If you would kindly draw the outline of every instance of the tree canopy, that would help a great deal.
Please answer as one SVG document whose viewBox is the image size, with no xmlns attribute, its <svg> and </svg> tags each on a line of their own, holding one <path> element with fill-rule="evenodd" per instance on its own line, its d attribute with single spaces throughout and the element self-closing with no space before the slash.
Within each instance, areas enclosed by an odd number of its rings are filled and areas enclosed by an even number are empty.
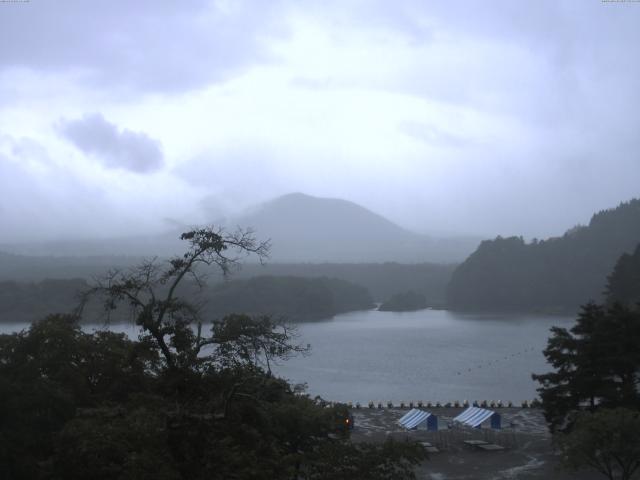
<svg viewBox="0 0 640 480">
<path fill-rule="evenodd" d="M 208 227 L 183 233 L 180 238 L 188 243 L 187 251 L 181 256 L 174 256 L 162 264 L 154 258 L 143 262 L 127 271 L 112 270 L 105 276 L 97 280 L 95 285 L 84 292 L 79 312 L 93 296 L 100 298 L 107 312 L 116 310 L 119 305 L 126 305 L 135 324 L 141 328 L 145 339 L 153 343 L 160 351 L 168 368 L 176 368 L 181 361 L 191 362 L 200 352 L 209 341 L 202 337 L 202 322 L 199 305 L 180 296 L 178 289 L 188 277 L 201 289 L 207 279 L 198 266 L 216 266 L 226 275 L 238 268 L 240 258 L 254 253 L 261 261 L 268 256 L 269 242 L 258 242 L 250 230 L 238 230 L 231 235 L 220 229 Z M 199 325 L 195 334 L 191 328 L 192 324 Z"/>
<path fill-rule="evenodd" d="M 272 375 L 271 364 L 308 350 L 296 344 L 293 331 L 265 316 L 229 315 L 205 328 L 199 307 L 180 297 L 178 287 L 187 276 L 200 285 L 204 280 L 196 266 L 215 264 L 226 273 L 231 271 L 240 256 L 250 252 L 262 257 L 267 249 L 246 232 L 230 235 L 208 228 L 182 234 L 189 245 L 187 252 L 163 265 L 151 259 L 126 272 L 111 272 L 86 292 L 85 301 L 97 295 L 109 313 L 121 315 L 118 305 L 124 305 L 141 332 L 138 341 L 110 331 L 83 332 L 77 315 L 52 315 L 33 324 L 28 330 L 0 337 L 0 477 L 16 479 L 203 479 L 304 479 L 331 478 L 408 480 L 414 478 L 413 467 L 427 457 L 422 447 L 414 444 L 352 444 L 348 442 L 347 408 L 301 394 L 300 389 Z"/>
<path fill-rule="evenodd" d="M 527 243 L 522 237 L 498 237 L 494 240 L 484 241 L 454 272 L 447 288 L 447 302 L 450 308 L 461 309 L 515 310 L 574 311 L 587 300 L 601 302 L 607 277 L 621 254 L 633 251 L 640 241 L 640 199 L 634 199 L 613 209 L 600 212 L 593 216 L 588 226 L 581 226 L 569 230 L 561 237 Z"/>
<path fill-rule="evenodd" d="M 556 444 L 562 453 L 562 464 L 570 469 L 577 470 L 586 466 L 594 469 L 611 480 L 630 480 L 640 467 L 640 443 L 639 439 L 640 425 L 640 412 L 622 408 L 615 409 L 601 409 L 595 412 L 584 412 L 577 414 L 570 432 L 556 437 Z"/>
<path fill-rule="evenodd" d="M 307 278 L 288 276 L 264 276 L 264 275 L 244 280 L 234 280 L 216 285 L 206 292 L 207 303 L 203 310 L 212 317 L 238 312 L 253 314 L 268 313 L 275 316 L 281 316 L 296 321 L 314 320 L 331 317 L 337 314 L 352 311 L 373 308 L 373 301 L 367 289 L 350 282 L 334 278 Z"/>
<path fill-rule="evenodd" d="M 554 327 L 544 354 L 555 371 L 544 374 L 534 374 L 533 378 L 541 384 L 539 391 L 546 418 L 553 430 L 569 428 L 572 413 L 585 408 L 593 411 L 599 407 L 613 408 L 617 407 L 640 408 L 640 394 L 638 390 L 640 377 L 640 311 L 616 303 L 607 307 L 590 303 L 583 307 L 574 326 L 570 329 Z"/>
<path fill-rule="evenodd" d="M 618 302 L 630 305 L 640 304 L 640 242 L 634 252 L 630 254 L 626 253 L 621 256 L 614 267 L 613 271 L 608 277 L 608 282 L 606 290 L 607 302 L 612 303 Z"/>
<path fill-rule="evenodd" d="M 412 291 L 405 292 L 396 294 L 382 304 L 379 308 L 380 311 L 413 311 L 423 309 L 427 307 L 426 297 L 422 294 Z"/>
</svg>

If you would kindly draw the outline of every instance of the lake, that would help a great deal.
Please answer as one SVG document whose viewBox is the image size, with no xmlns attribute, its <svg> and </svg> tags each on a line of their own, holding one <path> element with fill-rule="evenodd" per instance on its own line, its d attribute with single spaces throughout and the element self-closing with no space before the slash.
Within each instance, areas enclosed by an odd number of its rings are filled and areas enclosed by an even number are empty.
<svg viewBox="0 0 640 480">
<path fill-rule="evenodd" d="M 331 400 L 361 402 L 376 401 L 430 401 L 497 400 L 518 402 L 535 398 L 537 384 L 531 380 L 531 372 L 543 373 L 549 370 L 542 352 L 546 345 L 550 326 L 571 327 L 575 318 L 543 315 L 475 314 L 435 310 L 399 313 L 370 310 L 339 315 L 331 319 L 298 325 L 298 343 L 311 345 L 311 356 L 295 358 L 274 368 L 277 373 L 295 383 L 307 382 L 309 393 Z M 134 338 L 137 334 L 134 326 L 113 324 L 112 329 L 125 332 Z M 0 332 L 20 331 L 27 324 L 0 324 Z M 90 330 L 98 326 L 86 326 Z"/>
<path fill-rule="evenodd" d="M 550 327 L 556 325 L 570 327 L 575 319 L 567 317 L 523 315 L 467 314 L 438 310 L 396 313 L 371 310 L 340 315 L 331 320 L 298 325 L 299 343 L 311 343 L 311 356 L 291 360 L 277 369 L 278 373 L 296 383 L 307 382 L 309 392 L 331 400 L 360 402 L 377 401 L 429 401 L 498 400 L 518 402 L 535 398 L 537 384 L 531 380 L 531 372 L 542 373 L 550 370 L 542 353 L 546 345 Z"/>
</svg>

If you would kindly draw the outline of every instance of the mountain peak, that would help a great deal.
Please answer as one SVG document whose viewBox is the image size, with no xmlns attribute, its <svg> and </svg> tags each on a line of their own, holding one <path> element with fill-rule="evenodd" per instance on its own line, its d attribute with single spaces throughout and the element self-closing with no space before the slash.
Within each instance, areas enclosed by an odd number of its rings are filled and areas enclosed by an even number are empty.
<svg viewBox="0 0 640 480">
<path fill-rule="evenodd" d="M 271 200 L 270 202 L 286 201 L 317 200 L 323 197 L 316 197 L 305 193 L 299 192 L 292 192 L 290 193 L 284 194 Z"/>
<path fill-rule="evenodd" d="M 277 261 L 348 262 L 382 262 L 386 261 L 419 262 L 430 260 L 450 261 L 465 256 L 473 247 L 462 247 L 466 251 L 448 255 L 434 251 L 434 245 L 431 239 L 405 229 L 382 216 L 360 205 L 345 199 L 316 197 L 300 192 L 293 192 L 270 200 L 233 219 L 233 224 L 251 227 L 259 238 L 270 238 L 272 242 L 271 259 Z"/>
<path fill-rule="evenodd" d="M 366 208 L 348 200 L 330 197 L 319 197 L 300 192 L 294 192 L 282 195 L 266 202 L 261 205 L 263 208 L 272 205 L 292 204 L 299 205 L 328 205 L 332 204 L 345 205 L 349 205 L 360 209 L 369 211 Z"/>
</svg>

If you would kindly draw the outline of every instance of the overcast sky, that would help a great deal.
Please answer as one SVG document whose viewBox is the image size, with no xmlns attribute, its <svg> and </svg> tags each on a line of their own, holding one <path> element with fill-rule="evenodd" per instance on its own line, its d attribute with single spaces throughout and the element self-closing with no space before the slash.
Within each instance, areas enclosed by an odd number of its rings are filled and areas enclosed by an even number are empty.
<svg viewBox="0 0 640 480">
<path fill-rule="evenodd" d="M 407 227 L 425 232 L 548 237 L 589 219 L 592 212 L 640 195 L 640 2 L 562 1 L 291 1 L 102 1 L 32 0 L 24 3 L 0 2 L 0 242 L 146 233 L 162 230 L 176 223 L 192 224 L 210 221 L 261 201 L 294 191 L 355 201 Z"/>
</svg>

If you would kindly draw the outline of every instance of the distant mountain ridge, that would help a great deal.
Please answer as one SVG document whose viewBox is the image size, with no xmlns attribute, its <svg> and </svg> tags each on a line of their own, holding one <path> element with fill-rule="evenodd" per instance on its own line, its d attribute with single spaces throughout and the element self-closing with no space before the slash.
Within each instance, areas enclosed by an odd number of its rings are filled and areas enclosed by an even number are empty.
<svg viewBox="0 0 640 480">
<path fill-rule="evenodd" d="M 447 263 L 460 262 L 470 254 L 480 241 L 480 237 L 462 237 L 436 238 L 412 232 L 397 225 L 384 217 L 350 201 L 339 199 L 315 197 L 300 193 L 291 193 L 261 204 L 241 215 L 225 220 L 222 224 L 230 231 L 239 226 L 253 229 L 258 240 L 270 238 L 273 243 L 269 262 L 308 263 L 376 263 L 385 262 L 418 263 L 428 262 Z M 181 253 L 185 247 L 178 238 L 183 230 L 175 230 L 157 235 L 146 235 L 98 240 L 75 240 L 51 242 L 27 245 L 0 245 L 0 250 L 25 255 L 88 256 L 168 256 Z"/>
<path fill-rule="evenodd" d="M 407 264 L 391 262 L 385 263 L 270 263 L 265 264 L 251 263 L 244 264 L 241 269 L 233 273 L 232 279 L 248 279 L 259 276 L 283 276 L 309 278 L 325 277 L 341 279 L 366 287 L 376 302 L 381 302 L 398 293 L 413 290 L 424 294 L 430 305 L 443 305 L 445 301 L 445 290 L 456 264 L 421 263 Z M 143 257 L 43 257 L 11 255 L 0 252 L 0 281 L 31 282 L 40 282 L 46 279 L 84 279 L 88 281 L 101 276 L 110 269 L 127 269 L 139 263 Z M 210 285 L 224 281 L 218 269 L 205 270 Z"/>
<path fill-rule="evenodd" d="M 496 310 L 509 309 L 572 312 L 580 305 L 592 300 L 602 302 L 607 280 L 621 254 L 633 252 L 640 241 L 640 199 L 633 199 L 612 209 L 604 210 L 593 215 L 588 226 L 573 227 L 561 237 L 527 243 L 521 237 L 499 238 L 482 242 L 475 252 L 455 270 L 447 288 L 447 300 L 449 308 Z"/>
<path fill-rule="evenodd" d="M 457 262 L 463 260 L 479 242 L 478 238 L 460 237 L 439 239 L 416 233 L 401 227 L 382 216 L 352 202 L 341 199 L 315 197 L 300 193 L 292 193 L 267 202 L 249 212 L 229 221 L 228 225 L 250 225 L 261 236 L 270 237 L 273 245 L 271 255 L 272 260 L 278 262 L 382 262 L 391 261 L 411 263 L 424 262 Z"/>
</svg>

